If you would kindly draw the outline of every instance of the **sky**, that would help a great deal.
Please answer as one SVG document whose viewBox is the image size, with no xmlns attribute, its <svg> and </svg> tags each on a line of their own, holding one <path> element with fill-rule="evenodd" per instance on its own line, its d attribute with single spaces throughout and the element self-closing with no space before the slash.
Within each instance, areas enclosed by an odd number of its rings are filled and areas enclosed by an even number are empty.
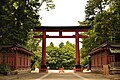
<svg viewBox="0 0 120 80">
<path fill-rule="evenodd" d="M 45 9 L 45 4 L 43 4 L 41 8 L 40 15 L 42 17 L 41 24 L 42 22 L 42 26 L 79 26 L 78 21 L 83 21 L 85 18 L 85 8 L 87 1 L 88 0 L 53 0 L 53 2 L 55 5 L 55 9 L 48 11 Z M 73 38 L 63 38 L 65 39 L 57 38 L 56 39 L 52 38 L 53 39 L 49 38 L 49 40 L 47 37 L 46 43 L 47 41 L 47 46 L 51 43 L 49 42 L 53 42 L 55 46 L 57 46 L 62 42 L 66 43 L 66 41 L 68 41 L 74 44 L 75 44 L 75 39 Z M 62 35 L 72 35 L 75 33 L 65 33 Z M 46 33 L 52 35 L 57 33 Z"/>
</svg>

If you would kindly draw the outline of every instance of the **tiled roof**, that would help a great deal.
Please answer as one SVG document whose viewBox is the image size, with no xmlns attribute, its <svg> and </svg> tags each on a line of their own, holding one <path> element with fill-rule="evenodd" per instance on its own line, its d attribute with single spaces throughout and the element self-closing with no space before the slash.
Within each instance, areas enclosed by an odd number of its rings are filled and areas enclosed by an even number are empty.
<svg viewBox="0 0 120 80">
<path fill-rule="evenodd" d="M 120 48 L 120 44 L 118 43 L 113 43 L 115 44 L 111 43 L 113 44 L 107 43 L 105 43 L 93 49 L 92 50 L 89 54 L 93 54 L 102 50 L 104 50 L 105 47 L 108 47 L 109 51 L 111 48 Z"/>
<path fill-rule="evenodd" d="M 26 53 L 32 55 L 30 54 L 34 54 L 32 52 L 22 47 L 21 45 L 17 44 L 13 44 L 11 45 L 0 45 L 0 50 L 3 48 L 7 48 L 14 49 L 26 52 Z"/>
</svg>

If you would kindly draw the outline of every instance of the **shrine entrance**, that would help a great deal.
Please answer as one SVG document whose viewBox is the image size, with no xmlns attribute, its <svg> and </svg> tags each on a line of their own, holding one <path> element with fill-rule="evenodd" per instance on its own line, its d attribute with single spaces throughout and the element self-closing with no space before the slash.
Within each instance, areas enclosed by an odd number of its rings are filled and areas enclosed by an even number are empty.
<svg viewBox="0 0 120 80">
<path fill-rule="evenodd" d="M 41 69 L 45 70 L 46 68 L 47 70 L 46 61 L 46 38 L 75 38 L 75 42 L 76 52 L 76 60 L 75 67 L 76 69 L 80 69 L 81 67 L 80 62 L 80 58 L 79 43 L 79 38 L 88 38 L 88 36 L 82 35 L 78 33 L 81 32 L 87 32 L 89 28 L 90 30 L 91 26 L 40 26 L 38 27 L 34 27 L 34 30 L 32 31 L 37 32 L 42 32 L 42 35 L 37 35 L 32 37 L 35 38 L 42 38 L 42 56 Z M 59 35 L 58 36 L 54 36 L 46 35 L 46 32 L 59 32 Z M 75 32 L 75 35 L 69 36 L 63 36 L 62 33 L 64 32 Z"/>
</svg>

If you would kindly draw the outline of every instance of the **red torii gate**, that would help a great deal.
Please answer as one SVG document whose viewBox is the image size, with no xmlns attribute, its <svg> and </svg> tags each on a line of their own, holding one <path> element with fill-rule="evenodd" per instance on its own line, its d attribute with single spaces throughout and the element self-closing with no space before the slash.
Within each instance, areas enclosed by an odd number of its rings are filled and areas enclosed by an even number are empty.
<svg viewBox="0 0 120 80">
<path fill-rule="evenodd" d="M 34 30 L 32 31 L 37 32 L 42 32 L 42 35 L 34 36 L 32 37 L 35 38 L 42 38 L 42 64 L 41 62 L 42 66 L 41 64 L 41 69 L 43 69 L 43 70 L 47 68 L 46 63 L 46 38 L 75 38 L 76 48 L 76 66 L 75 66 L 77 70 L 77 68 L 81 68 L 80 61 L 79 45 L 79 38 L 88 38 L 88 36 L 79 35 L 79 32 L 87 32 L 89 28 L 90 30 L 91 26 L 41 26 L 39 27 L 34 27 Z M 59 36 L 52 36 L 46 35 L 46 32 L 59 32 Z M 75 35 L 69 36 L 64 36 L 63 37 L 62 32 L 75 32 Z"/>
</svg>

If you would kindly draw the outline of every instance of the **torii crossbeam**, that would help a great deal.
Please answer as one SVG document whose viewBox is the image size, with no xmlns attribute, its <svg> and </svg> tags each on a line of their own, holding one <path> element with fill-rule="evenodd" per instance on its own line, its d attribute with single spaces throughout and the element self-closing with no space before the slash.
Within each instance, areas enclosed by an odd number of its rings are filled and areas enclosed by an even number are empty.
<svg viewBox="0 0 120 80">
<path fill-rule="evenodd" d="M 81 68 L 80 62 L 80 58 L 79 43 L 79 38 L 88 38 L 88 36 L 80 35 L 79 32 L 87 32 L 89 28 L 90 30 L 91 26 L 40 26 L 38 27 L 34 27 L 34 30 L 32 31 L 37 32 L 42 32 L 42 35 L 33 36 L 33 38 L 42 38 L 42 64 L 41 62 L 42 66 L 41 64 L 41 69 L 46 69 L 47 68 L 46 65 L 46 38 L 75 38 L 76 48 L 76 66 L 74 67 L 79 68 Z M 59 35 L 57 36 L 52 36 L 46 35 L 46 32 L 59 32 Z M 64 36 L 63 37 L 62 32 L 75 32 L 75 35 L 69 36 Z"/>
</svg>

